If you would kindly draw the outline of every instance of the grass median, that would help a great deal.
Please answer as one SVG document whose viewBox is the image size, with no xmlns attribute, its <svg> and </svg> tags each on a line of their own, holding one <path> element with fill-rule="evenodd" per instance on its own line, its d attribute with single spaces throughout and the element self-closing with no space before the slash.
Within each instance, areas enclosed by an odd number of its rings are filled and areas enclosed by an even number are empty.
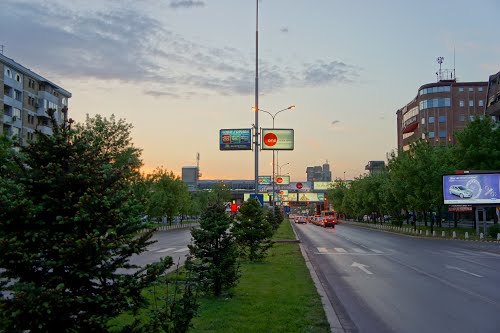
<svg viewBox="0 0 500 333">
<path fill-rule="evenodd" d="M 298 242 L 294 242 L 295 235 L 289 222 L 285 220 L 274 235 L 273 239 L 276 243 L 269 251 L 268 256 L 260 262 L 241 262 L 241 277 L 238 285 L 234 288 L 232 297 L 205 297 L 200 300 L 200 306 L 197 317 L 192 320 L 193 327 L 188 332 L 243 332 L 247 333 L 258 332 L 331 332 L 321 301 L 301 253 Z M 124 314 L 110 322 L 111 331 L 117 331 L 125 325 L 131 323 L 133 319 L 130 314 Z M 140 313 L 144 316 L 147 310 Z"/>
<path fill-rule="evenodd" d="M 279 242 L 285 240 L 294 240 L 295 236 L 289 222 L 285 221 L 277 231 L 273 239 L 278 242 L 270 249 L 268 257 L 260 263 L 243 262 L 241 266 L 242 276 L 232 298 L 204 298 L 201 302 L 199 316 L 193 319 L 193 327 L 189 332 L 326 332 L 330 332 L 329 324 L 326 318 L 321 301 L 307 268 L 298 243 L 290 242 Z"/>
</svg>

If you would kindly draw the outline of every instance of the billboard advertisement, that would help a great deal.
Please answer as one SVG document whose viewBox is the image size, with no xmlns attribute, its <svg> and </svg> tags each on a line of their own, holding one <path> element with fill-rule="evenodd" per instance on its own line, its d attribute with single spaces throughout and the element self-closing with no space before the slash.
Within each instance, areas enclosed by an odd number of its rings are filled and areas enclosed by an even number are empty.
<svg viewBox="0 0 500 333">
<path fill-rule="evenodd" d="M 279 189 L 282 190 L 287 190 L 295 192 L 311 192 L 312 190 L 312 182 L 291 182 L 287 185 L 283 185 L 279 184 Z M 266 192 L 272 192 L 273 189 L 272 184 L 267 185 L 263 185 L 259 184 L 259 193 Z"/>
<path fill-rule="evenodd" d="M 236 150 L 252 150 L 252 129 L 221 129 L 219 139 L 219 146 L 221 151 Z"/>
<path fill-rule="evenodd" d="M 330 182 L 324 181 L 315 181 L 314 180 L 313 185 L 314 190 L 328 190 L 334 187 L 335 182 L 331 181 Z"/>
<path fill-rule="evenodd" d="M 262 150 L 294 150 L 294 129 L 266 129 L 262 128 L 261 131 L 262 142 L 261 143 Z"/>
<path fill-rule="evenodd" d="M 470 174 L 448 175 L 443 175 L 443 194 L 444 204 L 454 204 L 469 205 L 473 204 L 484 205 L 496 205 L 500 204 L 500 173 L 490 174 Z"/>
<path fill-rule="evenodd" d="M 259 176 L 258 179 L 258 184 L 261 185 L 271 185 L 272 183 L 272 176 Z"/>
<path fill-rule="evenodd" d="M 277 176 L 276 179 L 276 184 L 279 185 L 289 185 L 290 183 L 290 176 L 286 175 L 282 176 Z"/>
</svg>

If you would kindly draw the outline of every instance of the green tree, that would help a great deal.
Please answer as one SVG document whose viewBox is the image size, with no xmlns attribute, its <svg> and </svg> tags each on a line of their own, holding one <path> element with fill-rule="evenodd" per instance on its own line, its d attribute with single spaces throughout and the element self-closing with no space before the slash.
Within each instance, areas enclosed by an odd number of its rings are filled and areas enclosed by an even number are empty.
<svg viewBox="0 0 500 333">
<path fill-rule="evenodd" d="M 150 242 L 151 232 L 141 233 L 146 226 L 140 219 L 142 204 L 132 192 L 130 184 L 140 163 L 138 150 L 130 146 L 129 127 L 120 121 L 116 122 L 97 117 L 95 119 L 87 118 L 87 123 L 72 130 L 65 124 L 58 128 L 53 119 L 54 131 L 52 137 L 37 133 L 38 140 L 22 150 L 17 158 L 19 168 L 5 177 L 5 169 L 0 170 L 0 265 L 4 270 L 0 272 L 0 280 L 11 282 L 0 290 L 10 292 L 12 297 L 0 299 L 0 330 L 29 330 L 33 332 L 81 332 L 104 331 L 107 321 L 125 309 L 136 307 L 144 301 L 140 291 L 172 265 L 170 258 L 143 268 L 134 267 L 127 261 L 131 256 L 145 251 Z M 106 133 L 114 133 L 109 141 L 104 138 Z M 135 269 L 127 274 L 119 269 Z"/>
<path fill-rule="evenodd" d="M 146 181 L 149 186 L 149 195 L 147 199 L 147 212 L 150 217 L 155 218 L 160 218 L 164 216 L 167 216 L 171 224 L 172 218 L 180 213 L 186 213 L 189 206 L 189 194 L 186 186 L 179 177 L 175 175 L 172 171 L 168 171 L 160 167 L 154 170 L 153 173 L 146 177 Z"/>
<path fill-rule="evenodd" d="M 500 129 L 491 118 L 486 116 L 485 118 L 476 117 L 474 121 L 470 122 L 464 130 L 456 133 L 457 144 L 452 149 L 453 160 L 456 168 L 466 170 L 500 170 L 500 147 L 498 143 L 500 142 Z"/>
<path fill-rule="evenodd" d="M 251 198 L 241 205 L 233 228 L 236 239 L 241 248 L 241 254 L 252 261 L 264 258 L 267 251 L 272 245 L 270 239 L 272 236 L 272 227 L 271 225 L 264 216 L 264 212 L 258 200 L 253 198 Z"/>
<path fill-rule="evenodd" d="M 194 267 L 200 278 L 203 283 L 204 290 L 209 292 L 218 297 L 225 291 L 229 290 L 236 285 L 240 275 L 239 271 L 237 247 L 234 236 L 230 229 L 232 220 L 225 213 L 225 207 L 223 203 L 215 201 L 202 213 L 199 228 L 193 229 L 191 233 L 194 244 L 188 245 L 191 255 L 202 263 Z"/>
</svg>

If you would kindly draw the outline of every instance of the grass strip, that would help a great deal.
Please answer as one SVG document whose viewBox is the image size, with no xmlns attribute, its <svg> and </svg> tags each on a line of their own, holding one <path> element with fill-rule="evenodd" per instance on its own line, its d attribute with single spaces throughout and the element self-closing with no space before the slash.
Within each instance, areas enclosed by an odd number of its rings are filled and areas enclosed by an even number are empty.
<svg viewBox="0 0 500 333">
<path fill-rule="evenodd" d="M 330 332 L 329 324 L 327 320 L 319 297 L 297 243 L 276 243 L 270 251 L 268 257 L 261 262 L 256 263 L 246 262 L 241 264 L 242 276 L 240 282 L 235 289 L 233 298 L 203 298 L 201 306 L 199 316 L 193 319 L 193 327 L 190 332 L 243 332 L 247 333 L 256 332 Z M 280 227 L 274 239 L 296 239 L 290 224 L 287 220 Z"/>
</svg>

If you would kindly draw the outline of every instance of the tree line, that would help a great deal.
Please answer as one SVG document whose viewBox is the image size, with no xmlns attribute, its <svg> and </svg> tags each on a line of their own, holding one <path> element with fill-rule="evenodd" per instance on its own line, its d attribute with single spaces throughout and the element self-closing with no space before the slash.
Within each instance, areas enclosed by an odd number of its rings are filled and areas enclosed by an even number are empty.
<svg viewBox="0 0 500 333">
<path fill-rule="evenodd" d="M 435 146 L 426 140 L 420 139 L 410 144 L 408 150 L 393 151 L 389 156 L 387 166 L 382 171 L 367 175 L 358 177 L 348 184 L 339 178 L 335 180 L 334 185 L 328 190 L 328 197 L 335 209 L 354 218 L 361 219 L 365 215 L 377 217 L 382 221 L 385 214 L 391 216 L 392 220 L 401 225 L 404 221 L 415 224 L 416 215 L 422 216 L 426 227 L 429 221 L 432 230 L 435 223 L 441 224 L 441 217 L 445 210 L 443 203 L 442 182 L 442 175 L 453 174 L 458 170 L 481 170 L 496 171 L 500 170 L 500 129 L 491 117 L 477 117 L 462 130 L 455 134 L 456 144 L 450 145 L 446 144 Z M 497 223 L 497 215 L 492 214 Z M 457 222 L 455 217 L 455 228 Z"/>
</svg>

